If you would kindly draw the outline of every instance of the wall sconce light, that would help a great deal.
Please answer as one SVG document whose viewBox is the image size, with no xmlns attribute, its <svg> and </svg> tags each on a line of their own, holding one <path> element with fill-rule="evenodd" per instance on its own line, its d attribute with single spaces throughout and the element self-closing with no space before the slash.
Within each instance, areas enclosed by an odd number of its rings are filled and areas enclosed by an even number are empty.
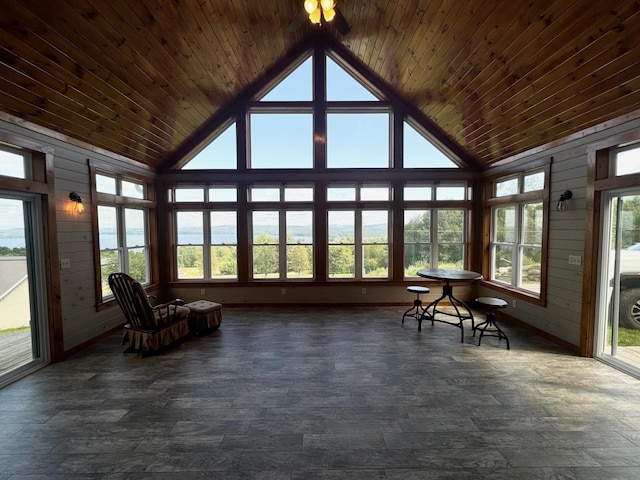
<svg viewBox="0 0 640 480">
<path fill-rule="evenodd" d="M 564 212 L 568 209 L 567 204 L 567 200 L 571 199 L 572 197 L 572 191 L 568 190 L 564 192 L 563 192 L 560 197 L 557 204 L 556 210 L 559 212 Z"/>
<path fill-rule="evenodd" d="M 84 214 L 85 212 L 85 208 L 82 202 L 82 200 L 80 196 L 77 192 L 70 192 L 69 197 L 71 201 L 75 202 L 74 211 L 78 214 Z"/>
</svg>

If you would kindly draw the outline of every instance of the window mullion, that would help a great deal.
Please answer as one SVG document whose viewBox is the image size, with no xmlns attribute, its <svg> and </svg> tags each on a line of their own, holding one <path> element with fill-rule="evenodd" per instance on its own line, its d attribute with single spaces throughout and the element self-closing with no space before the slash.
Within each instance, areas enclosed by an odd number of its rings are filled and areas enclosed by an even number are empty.
<svg viewBox="0 0 640 480">
<path fill-rule="evenodd" d="M 121 270 L 125 273 L 130 274 L 129 266 L 128 253 L 128 247 L 126 243 L 126 228 L 125 207 L 119 205 L 116 209 L 116 220 L 118 232 L 117 233 L 118 243 L 118 247 L 119 253 L 121 257 Z"/>
<path fill-rule="evenodd" d="M 211 268 L 211 223 L 210 221 L 211 217 L 210 210 L 205 210 L 202 212 L 203 216 L 203 275 L 205 279 L 211 279 L 212 275 Z"/>
<path fill-rule="evenodd" d="M 363 277 L 364 254 L 363 235 L 362 209 L 358 208 L 355 211 L 355 220 L 354 243 L 355 263 L 354 267 L 355 279 L 362 279 Z"/>
<path fill-rule="evenodd" d="M 278 216 L 279 220 L 279 277 L 282 281 L 282 279 L 286 279 L 287 273 L 287 247 L 286 226 L 286 211 L 284 208 L 280 208 Z"/>
</svg>

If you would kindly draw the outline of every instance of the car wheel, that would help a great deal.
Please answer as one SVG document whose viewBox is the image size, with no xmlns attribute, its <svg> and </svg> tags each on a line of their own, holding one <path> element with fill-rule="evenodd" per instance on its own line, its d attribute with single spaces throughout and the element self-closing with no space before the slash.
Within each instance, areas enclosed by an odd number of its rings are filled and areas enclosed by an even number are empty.
<svg viewBox="0 0 640 480">
<path fill-rule="evenodd" d="M 619 325 L 622 327 L 634 329 L 640 329 L 640 289 L 631 289 L 620 292 L 619 307 L 619 319 L 620 317 Z"/>
</svg>

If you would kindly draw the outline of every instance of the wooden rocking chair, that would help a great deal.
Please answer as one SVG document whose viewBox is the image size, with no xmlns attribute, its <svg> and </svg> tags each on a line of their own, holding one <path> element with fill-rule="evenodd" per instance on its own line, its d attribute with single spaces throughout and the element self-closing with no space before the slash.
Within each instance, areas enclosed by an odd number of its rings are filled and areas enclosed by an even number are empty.
<svg viewBox="0 0 640 480">
<path fill-rule="evenodd" d="M 144 289 L 141 284 L 127 274 L 119 272 L 109 275 L 108 280 L 110 287 L 122 310 L 128 322 L 124 327 L 122 345 L 129 345 L 128 351 L 139 351 L 143 356 L 148 353 L 157 351 L 174 343 L 187 335 L 189 331 L 188 322 L 189 308 L 182 306 L 184 302 L 179 299 L 160 305 L 152 306 Z"/>
</svg>

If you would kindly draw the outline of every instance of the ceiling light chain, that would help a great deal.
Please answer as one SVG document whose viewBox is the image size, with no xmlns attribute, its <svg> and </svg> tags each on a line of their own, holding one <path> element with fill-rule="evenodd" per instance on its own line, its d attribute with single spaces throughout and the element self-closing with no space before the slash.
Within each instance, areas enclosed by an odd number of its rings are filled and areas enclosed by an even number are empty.
<svg viewBox="0 0 640 480">
<path fill-rule="evenodd" d="M 329 22 L 333 20 L 336 14 L 335 9 L 335 0 L 304 0 L 304 9 L 309 14 L 309 18 L 312 23 L 319 24 L 321 23 L 321 15 L 325 21 Z"/>
</svg>

